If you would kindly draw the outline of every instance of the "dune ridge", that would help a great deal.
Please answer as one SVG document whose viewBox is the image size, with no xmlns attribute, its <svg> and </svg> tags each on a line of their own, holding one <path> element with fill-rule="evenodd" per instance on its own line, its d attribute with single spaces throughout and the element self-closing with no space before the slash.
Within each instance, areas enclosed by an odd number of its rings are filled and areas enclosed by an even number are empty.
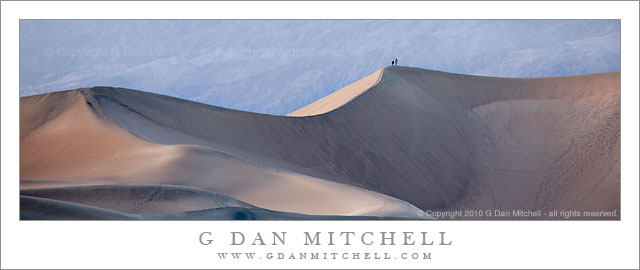
<svg viewBox="0 0 640 270">
<path fill-rule="evenodd" d="M 620 72 L 563 77 L 515 79 L 462 75 L 405 67 L 388 67 L 286 116 L 277 116 L 237 111 L 135 90 L 105 87 L 97 87 L 21 98 L 21 122 L 31 122 L 21 129 L 21 178 L 25 179 L 24 189 L 46 187 L 28 179 L 58 179 L 85 185 L 95 183 L 123 184 L 182 185 L 221 193 L 265 209 L 316 215 L 340 215 L 415 218 L 418 210 L 493 209 L 505 210 L 532 209 L 619 210 L 620 172 L 619 154 Z M 84 133 L 87 138 L 109 137 L 94 153 L 74 154 L 69 158 L 78 158 L 77 163 L 50 157 L 76 149 L 90 149 L 71 140 L 68 146 L 55 140 Z M 74 127 L 68 123 L 88 123 L 96 133 L 85 132 L 86 124 Z M 44 117 L 42 112 L 50 112 L 51 103 L 61 104 Z M 120 147 L 105 147 L 117 143 Z M 62 136 L 44 136 L 50 133 Z"/>
<path fill-rule="evenodd" d="M 338 90 L 322 98 L 287 115 L 288 116 L 297 116 L 301 117 L 318 115 L 332 111 L 350 102 L 368 90 L 380 81 L 384 69 L 381 69 L 371 74 L 366 76 L 361 79 Z"/>
</svg>

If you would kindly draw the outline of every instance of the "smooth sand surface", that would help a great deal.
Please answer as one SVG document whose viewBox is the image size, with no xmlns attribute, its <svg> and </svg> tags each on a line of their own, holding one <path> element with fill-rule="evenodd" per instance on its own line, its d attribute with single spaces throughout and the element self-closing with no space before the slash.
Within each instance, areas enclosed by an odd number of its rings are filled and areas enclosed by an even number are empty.
<svg viewBox="0 0 640 270">
<path fill-rule="evenodd" d="M 404 67 L 388 67 L 378 72 L 379 80 L 372 75 L 297 111 L 297 117 L 272 116 L 226 109 L 150 93 L 117 88 L 97 87 L 21 98 L 21 174 L 22 190 L 100 184 L 129 185 L 140 184 L 186 186 L 223 194 L 239 201 L 270 210 L 316 215 L 338 215 L 416 218 L 418 209 L 427 210 L 479 209 L 484 210 L 559 210 L 620 211 L 620 72 L 564 77 L 514 79 L 471 76 Z M 223 211 L 177 207 L 170 218 L 213 218 Z M 236 209 L 227 206 L 216 209 Z"/>
<path fill-rule="evenodd" d="M 301 117 L 306 116 L 311 116 L 326 113 L 344 105 L 353 100 L 372 87 L 379 82 L 384 69 L 381 69 L 373 73 L 326 96 L 312 103 L 287 115 L 290 116 L 297 116 Z"/>
</svg>

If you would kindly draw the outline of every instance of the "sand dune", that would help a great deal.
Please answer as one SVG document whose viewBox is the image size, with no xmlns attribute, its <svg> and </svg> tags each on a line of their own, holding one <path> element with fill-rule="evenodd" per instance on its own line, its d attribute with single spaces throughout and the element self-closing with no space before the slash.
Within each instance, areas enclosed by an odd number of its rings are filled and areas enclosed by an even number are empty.
<svg viewBox="0 0 640 270">
<path fill-rule="evenodd" d="M 404 67 L 388 67 L 284 117 L 236 111 L 149 93 L 118 88 L 96 87 L 21 98 L 21 186 L 22 190 L 102 184 L 125 185 L 149 184 L 191 187 L 226 195 L 233 199 L 262 208 L 258 217 L 268 216 L 271 210 L 323 216 L 334 215 L 418 218 L 416 211 L 461 209 L 540 210 L 565 209 L 600 211 L 620 210 L 620 73 L 611 73 L 564 77 L 513 79 L 470 76 Z M 172 209 L 168 204 L 156 212 L 168 219 L 229 217 L 235 206 L 214 209 L 207 204 Z M 71 202 L 108 209 L 117 209 L 109 204 L 93 204 L 85 197 Z M 279 218 L 294 217 L 290 214 L 273 214 Z M 132 196 L 127 203 L 136 202 Z"/>
<path fill-rule="evenodd" d="M 159 210 L 156 202 L 141 202 L 128 192 L 137 184 L 167 184 L 201 188 L 225 194 L 268 209 L 315 215 L 370 215 L 419 218 L 416 214 L 418 209 L 407 203 L 391 197 L 348 185 L 288 171 L 277 167 L 272 167 L 259 163 L 259 159 L 238 158 L 226 153 L 204 146 L 190 144 L 168 145 L 153 143 L 134 136 L 112 123 L 106 111 L 102 111 L 87 89 L 24 99 L 31 108 L 37 108 L 37 103 L 45 104 L 56 103 L 67 105 L 52 109 L 56 116 L 24 132 L 21 138 L 21 177 L 25 179 L 22 188 L 27 195 L 59 200 L 103 208 L 129 214 L 152 214 L 145 212 L 130 212 L 145 205 L 154 209 L 154 215 L 178 213 L 188 211 L 215 208 L 211 205 L 199 204 L 196 208 L 184 206 L 194 204 L 181 201 L 162 204 Z M 114 190 L 81 187 L 96 184 L 123 184 L 127 187 Z M 31 189 L 57 187 L 66 188 L 35 192 Z M 20 119 L 27 123 L 30 119 L 29 114 Z M 70 197 L 67 193 L 79 195 Z M 246 206 L 230 205 L 237 208 Z"/>
</svg>

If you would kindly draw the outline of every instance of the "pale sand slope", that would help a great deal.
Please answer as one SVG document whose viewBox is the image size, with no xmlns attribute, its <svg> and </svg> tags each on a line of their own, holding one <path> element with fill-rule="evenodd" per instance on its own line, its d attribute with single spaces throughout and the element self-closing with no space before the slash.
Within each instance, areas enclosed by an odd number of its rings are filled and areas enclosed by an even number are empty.
<svg viewBox="0 0 640 270">
<path fill-rule="evenodd" d="M 353 83 L 326 96 L 308 105 L 287 115 L 290 116 L 309 116 L 322 114 L 333 110 L 351 101 L 378 83 L 381 77 L 383 69 L 381 69 Z"/>
<path fill-rule="evenodd" d="M 150 142 L 178 147 L 189 144 L 190 157 L 201 161 L 200 152 L 212 151 L 219 155 L 202 154 L 218 162 L 230 158 L 242 170 L 230 169 L 228 175 L 233 176 L 250 167 L 260 173 L 278 168 L 292 175 L 326 179 L 383 193 L 406 201 L 423 209 L 502 209 L 545 210 L 549 209 L 602 210 L 620 210 L 620 168 L 619 161 L 620 77 L 619 72 L 579 76 L 524 79 L 509 79 L 461 75 L 404 67 L 383 68 L 379 83 L 367 89 L 354 90 L 356 99 L 345 98 L 324 104 L 322 108 L 336 108 L 323 114 L 304 117 L 283 117 L 236 111 L 149 93 L 116 88 L 97 87 L 85 90 L 85 96 L 101 119 L 108 119 L 127 132 Z M 153 182 L 163 175 L 176 170 L 159 165 L 147 173 L 160 172 L 147 180 Z M 130 176 L 124 175 L 97 178 L 97 180 L 124 181 Z M 196 183 L 211 183 L 194 179 L 189 172 L 185 178 Z M 228 193 L 220 192 L 259 206 L 263 206 Z M 179 166 L 189 167 L 193 162 L 180 163 L 177 157 Z M 25 178 L 52 178 L 43 175 Z M 162 159 L 155 154 L 149 154 L 156 159 Z M 204 170 L 198 164 L 195 171 Z"/>
<path fill-rule="evenodd" d="M 102 184 L 169 184 L 200 188 L 225 194 L 258 206 L 274 210 L 319 215 L 350 215 L 402 217 L 418 218 L 415 207 L 394 198 L 359 188 L 266 166 L 250 161 L 239 159 L 204 146 L 190 145 L 164 145 L 147 142 L 134 136 L 110 122 L 86 90 L 62 92 L 30 97 L 22 99 L 21 124 L 21 178 L 25 179 L 21 189 L 29 189 L 62 186 L 70 187 L 64 191 L 73 194 L 88 192 L 71 186 Z M 140 214 L 166 214 L 214 208 L 210 205 L 189 203 L 190 200 L 173 201 L 176 205 L 165 204 L 161 207 L 165 212 L 155 209 L 153 213 L 138 213 L 127 211 L 135 197 L 125 195 L 126 188 L 106 196 L 112 200 L 96 205 L 95 197 L 83 195 L 79 197 L 65 196 L 61 200 L 79 203 L 125 213 Z M 237 205 L 224 205 L 224 207 L 241 207 Z M 47 104 L 61 104 L 52 108 Z M 157 204 L 156 200 L 145 203 Z M 42 125 L 28 125 L 35 122 Z M 155 192 L 145 191 L 151 195 Z"/>
</svg>

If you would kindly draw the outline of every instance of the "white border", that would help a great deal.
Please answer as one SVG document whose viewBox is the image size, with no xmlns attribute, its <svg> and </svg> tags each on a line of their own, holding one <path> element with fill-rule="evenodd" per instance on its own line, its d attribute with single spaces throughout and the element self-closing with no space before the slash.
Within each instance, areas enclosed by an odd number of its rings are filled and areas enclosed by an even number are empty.
<svg viewBox="0 0 640 270">
<path fill-rule="evenodd" d="M 257 267 L 280 268 L 302 267 L 435 268 L 638 268 L 638 75 L 638 2 L 353 2 L 191 2 L 185 3 L 165 2 L 2 2 L 1 107 L 2 112 L 1 231 L 2 268 L 174 268 Z M 622 221 L 560 222 L 504 222 L 500 221 L 480 222 L 467 221 L 427 222 L 233 222 L 229 221 L 215 222 L 18 222 L 18 155 L 19 151 L 18 108 L 19 88 L 18 19 L 45 19 L 74 18 L 86 19 L 111 18 L 181 19 L 186 18 L 230 18 L 343 19 L 350 18 L 383 19 L 391 18 L 426 19 L 622 19 Z M 408 261 L 401 265 L 394 261 L 264 261 L 251 265 L 249 261 L 235 262 L 214 260 L 215 252 L 231 249 L 227 245 L 198 246 L 197 234 L 202 231 L 223 232 L 233 230 L 251 232 L 259 229 L 263 231 L 288 231 L 291 237 L 302 230 L 370 231 L 447 231 L 455 242 L 453 246 L 432 248 L 434 258 L 430 261 Z M 304 250 L 293 238 L 282 251 Z M 403 247 L 394 247 L 387 251 L 398 251 Z"/>
</svg>

